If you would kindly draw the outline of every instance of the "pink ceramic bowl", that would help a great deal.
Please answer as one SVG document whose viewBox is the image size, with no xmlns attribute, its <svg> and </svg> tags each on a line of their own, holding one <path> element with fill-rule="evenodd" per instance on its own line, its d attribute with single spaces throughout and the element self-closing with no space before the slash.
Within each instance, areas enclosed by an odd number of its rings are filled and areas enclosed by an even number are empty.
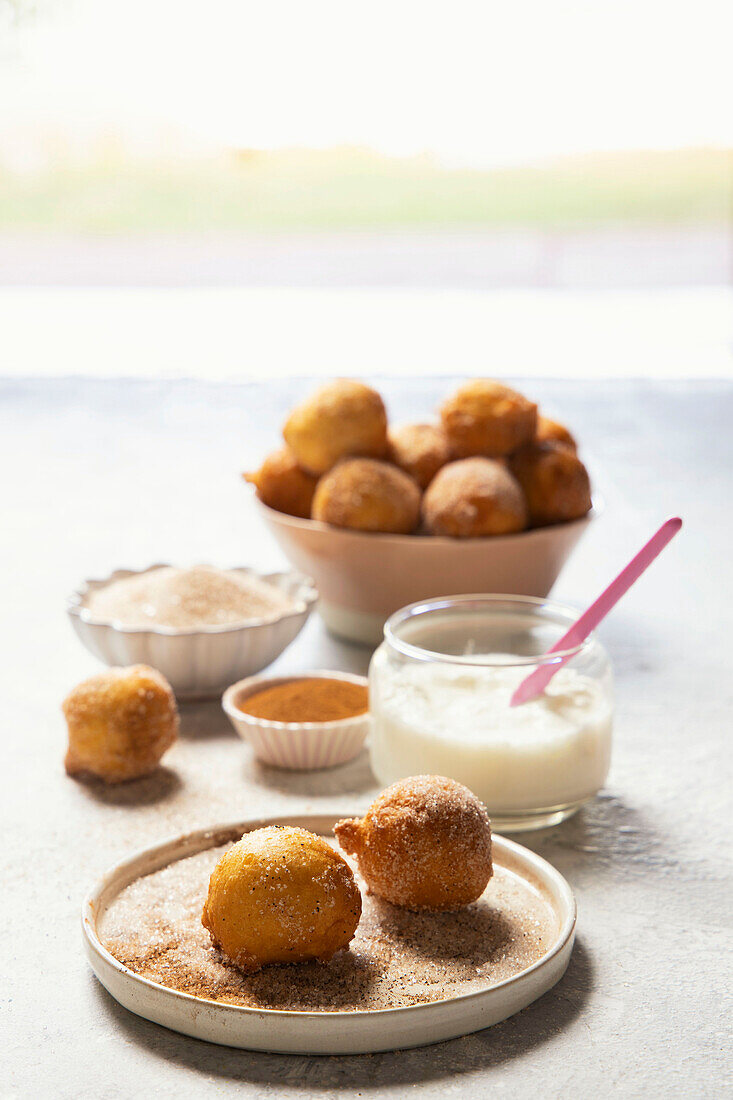
<svg viewBox="0 0 733 1100">
<path fill-rule="evenodd" d="M 402 606 L 434 597 L 457 595 L 468 592 L 523 595 L 545 597 L 551 589 L 559 573 L 590 521 L 600 512 L 598 500 L 589 515 L 571 523 L 530 530 L 515 535 L 469 539 L 456 539 L 434 536 L 375 534 L 336 528 L 317 521 L 296 518 L 274 510 L 255 498 L 265 521 L 291 564 L 314 580 L 319 593 L 318 610 L 330 631 L 349 640 L 370 644 L 380 643 L 385 620 Z"/>
</svg>

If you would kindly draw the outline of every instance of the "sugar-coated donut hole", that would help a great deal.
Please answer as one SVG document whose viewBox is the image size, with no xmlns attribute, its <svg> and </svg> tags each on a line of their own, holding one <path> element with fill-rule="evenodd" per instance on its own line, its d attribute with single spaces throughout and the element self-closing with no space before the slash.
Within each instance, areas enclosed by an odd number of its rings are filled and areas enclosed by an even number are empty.
<svg viewBox="0 0 733 1100">
<path fill-rule="evenodd" d="M 534 441 L 538 443 L 550 442 L 563 444 L 577 453 L 577 443 L 571 432 L 562 424 L 543 415 L 538 416 L 535 438 Z"/>
<path fill-rule="evenodd" d="M 91 775 L 110 783 L 143 777 L 155 769 L 163 755 L 176 739 L 179 727 L 177 707 L 172 689 L 160 672 L 144 664 L 124 668 L 111 668 L 77 685 L 61 704 L 68 727 L 68 749 L 65 760 L 66 773 L 73 776 Z"/>
<path fill-rule="evenodd" d="M 426 530 L 432 534 L 463 538 L 510 534 L 521 531 L 527 526 L 527 507 L 519 484 L 501 461 L 478 457 L 451 462 L 438 472 L 426 491 L 422 503 L 422 514 Z"/>
<path fill-rule="evenodd" d="M 322 838 L 301 828 L 269 826 L 246 834 L 223 855 L 212 874 L 201 920 L 209 932 L 213 943 L 227 958 L 245 972 L 253 972 L 266 965 L 299 962 L 311 959 L 326 961 L 351 941 L 361 914 L 361 897 L 352 872 L 345 860 Z"/>
<path fill-rule="evenodd" d="M 423 424 L 410 424 L 389 430 L 389 457 L 391 461 L 414 479 L 423 490 L 427 487 L 441 467 L 445 465 L 451 458 L 450 446 L 444 430 L 438 425 L 421 423 Z"/>
<path fill-rule="evenodd" d="M 318 479 L 300 467 L 291 451 L 286 446 L 267 455 L 258 471 L 244 475 L 246 480 L 255 486 L 262 502 L 276 510 L 300 518 L 310 518 L 313 498 Z"/>
<path fill-rule="evenodd" d="M 417 422 L 389 428 L 384 402 L 376 390 L 354 379 L 338 379 L 327 383 L 292 410 L 283 428 L 286 447 L 267 456 L 259 470 L 245 476 L 265 503 L 284 514 L 362 532 L 478 538 L 501 536 L 580 518 L 590 509 L 590 484 L 581 462 L 540 461 L 531 448 L 563 449 L 577 455 L 576 439 L 562 423 L 539 414 L 537 405 L 512 387 L 493 379 L 479 378 L 464 382 L 441 404 L 439 423 Z M 471 460 L 476 464 L 463 467 L 459 463 Z"/>
<path fill-rule="evenodd" d="M 356 458 L 343 460 L 319 481 L 314 498 L 312 514 L 314 519 L 339 527 L 365 531 L 409 534 L 417 527 L 420 516 L 420 491 L 413 479 L 396 467 L 388 463 L 371 459 Z"/>
<path fill-rule="evenodd" d="M 442 424 L 450 443 L 453 454 L 457 457 L 483 456 L 488 457 L 501 457 L 509 454 L 534 438 L 537 420 L 537 406 L 521 394 L 500 382 L 487 379 L 475 379 L 464 384 L 444 402 L 440 410 Z"/>
<path fill-rule="evenodd" d="M 536 527 L 572 521 L 586 515 L 592 505 L 590 480 L 585 466 L 576 454 L 565 444 L 553 442 L 527 444 L 510 458 L 510 468 L 520 485 L 528 506 L 530 523 Z"/>
<path fill-rule="evenodd" d="M 299 465 L 308 472 L 317 475 L 325 473 L 344 457 L 357 456 L 384 457 L 387 451 L 387 416 L 382 398 L 375 390 L 357 381 L 341 379 L 325 385 L 293 410 L 283 428 L 284 439 Z"/>
<path fill-rule="evenodd" d="M 414 910 L 455 910 L 477 900 L 486 888 L 492 873 L 490 821 L 485 807 L 468 788 L 453 780 L 438 776 L 417 776 L 395 782 L 372 803 L 363 819 L 348 819 L 337 823 L 334 832 L 342 848 L 356 859 L 362 876 L 372 892 L 393 904 Z"/>
</svg>

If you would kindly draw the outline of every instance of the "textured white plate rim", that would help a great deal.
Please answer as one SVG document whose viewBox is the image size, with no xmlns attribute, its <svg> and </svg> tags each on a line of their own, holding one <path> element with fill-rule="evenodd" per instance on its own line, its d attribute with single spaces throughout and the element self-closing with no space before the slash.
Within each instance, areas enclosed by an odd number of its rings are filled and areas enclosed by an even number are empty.
<svg viewBox="0 0 733 1100">
<path fill-rule="evenodd" d="M 96 928 L 101 902 L 107 892 L 120 881 L 114 896 L 140 876 L 133 872 L 141 860 L 151 861 L 146 874 L 225 842 L 229 837 L 269 825 L 297 825 L 328 836 L 334 824 L 345 815 L 291 815 L 254 819 L 192 831 L 138 852 L 109 870 L 84 900 L 82 908 L 82 928 L 88 959 L 97 977 L 113 996 L 118 999 L 105 983 L 95 964 L 95 958 L 111 967 L 124 982 L 146 987 L 160 1002 L 177 1002 L 181 1010 L 194 1017 L 203 1004 L 223 1020 L 250 1018 L 323 1022 L 353 1021 L 358 1018 L 383 1021 L 386 1025 L 393 1019 L 421 1015 L 428 1030 L 432 1013 L 451 1005 L 459 1009 L 496 995 L 550 964 L 574 938 L 577 915 L 577 907 L 571 888 L 562 875 L 543 858 L 520 844 L 499 835 L 494 836 L 494 854 L 506 854 L 552 884 L 561 912 L 561 925 L 553 946 L 537 961 L 517 974 L 480 990 L 428 1003 L 375 1010 L 319 1012 L 257 1008 L 215 1002 L 168 988 L 136 974 L 112 955 L 99 939 Z M 220 1041 L 225 1045 L 233 1045 L 224 1035 Z M 537 993 L 537 997 L 551 987 L 554 981 Z M 422 1043 L 432 1042 L 427 1036 Z M 182 847 L 185 851 L 175 856 Z"/>
<path fill-rule="evenodd" d="M 158 562 L 141 569 L 118 568 L 104 578 L 86 578 L 67 599 L 66 606 L 68 614 L 92 625 L 107 626 L 120 633 L 139 635 L 162 635 L 170 637 L 223 634 L 256 629 L 264 625 L 271 625 L 290 618 L 310 613 L 317 601 L 318 594 L 313 580 L 294 570 L 282 570 L 271 572 L 262 572 L 250 566 L 228 566 L 227 571 L 251 575 L 265 581 L 291 580 L 296 588 L 292 597 L 298 601 L 295 606 L 270 618 L 254 620 L 250 622 L 220 625 L 202 626 L 192 629 L 180 629 L 158 625 L 139 627 L 124 625 L 119 620 L 95 618 L 83 602 L 93 588 L 103 587 L 117 580 L 132 576 L 138 576 L 163 568 L 171 567 L 169 562 Z"/>
<path fill-rule="evenodd" d="M 234 702 L 235 697 L 242 691 L 252 689 L 251 695 L 257 687 L 265 688 L 269 684 L 275 685 L 303 679 L 337 679 L 368 687 L 368 678 L 362 675 L 334 670 L 309 670 L 302 672 L 279 676 L 274 676 L 266 673 L 244 678 L 229 686 L 222 695 L 222 707 L 230 719 L 263 728 L 309 733 L 346 727 L 358 727 L 369 715 L 369 710 L 345 719 L 336 719 L 325 722 L 287 722 L 257 718 L 239 709 Z"/>
<path fill-rule="evenodd" d="M 413 533 L 407 535 L 382 532 L 372 532 L 334 526 L 317 520 L 300 518 L 279 511 L 265 504 L 255 492 L 253 500 L 266 518 L 273 517 L 274 521 L 296 528 L 335 535 L 353 536 L 413 546 L 422 545 L 433 547 L 445 546 L 506 544 L 520 540 L 539 539 L 551 532 L 585 526 L 602 515 L 605 505 L 603 497 L 593 492 L 591 510 L 584 516 L 566 523 L 530 528 L 511 534 L 461 538 Z"/>
</svg>

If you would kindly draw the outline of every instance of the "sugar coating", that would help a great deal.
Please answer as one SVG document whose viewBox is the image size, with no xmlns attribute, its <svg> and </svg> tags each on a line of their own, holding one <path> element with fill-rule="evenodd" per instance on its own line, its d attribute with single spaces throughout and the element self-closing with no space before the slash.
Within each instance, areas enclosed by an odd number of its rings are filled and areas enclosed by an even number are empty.
<svg viewBox="0 0 733 1100">
<path fill-rule="evenodd" d="M 361 920 L 349 949 L 338 953 L 327 965 L 314 961 L 267 968 L 248 976 L 226 962 L 212 945 L 200 919 L 211 871 L 230 845 L 225 844 L 182 860 L 133 882 L 118 895 L 100 919 L 100 937 L 109 951 L 132 971 L 157 983 L 203 999 L 249 1007 L 304 1011 L 370 1011 L 432 1002 L 482 990 L 521 972 L 545 955 L 557 933 L 557 921 L 543 894 L 507 867 L 497 866 L 485 894 L 474 904 L 456 913 L 415 913 L 393 907 L 362 889 L 364 905 Z"/>
<path fill-rule="evenodd" d="M 534 441 L 539 443 L 550 442 L 560 443 L 577 452 L 577 443 L 573 435 L 566 426 L 543 415 L 538 416 L 535 438 Z"/>
<path fill-rule="evenodd" d="M 442 423 L 447 434 L 454 454 L 459 457 L 478 455 L 493 457 L 507 455 L 534 437 L 537 418 L 537 406 L 515 390 L 497 381 L 488 379 L 473 379 L 463 385 L 445 401 L 440 410 Z"/>
<path fill-rule="evenodd" d="M 313 518 L 340 527 L 369 531 L 410 534 L 419 523 L 421 494 L 417 483 L 402 470 L 386 462 L 365 458 L 344 459 L 319 481 L 313 501 Z"/>
<path fill-rule="evenodd" d="M 77 685 L 64 700 L 62 707 L 68 728 L 69 742 L 65 763 L 67 773 L 71 775 L 94 775 L 108 782 L 119 782 L 145 775 L 154 770 L 162 756 L 178 737 L 179 719 L 174 694 L 169 684 L 157 670 L 142 664 L 124 668 L 110 668 Z"/>
<path fill-rule="evenodd" d="M 373 802 L 364 818 L 340 821 L 334 830 L 341 847 L 356 859 L 361 873 L 371 890 L 393 904 L 411 909 L 456 910 L 476 900 L 483 892 L 492 874 L 491 826 L 485 807 L 467 787 L 444 776 L 422 775 L 401 780 L 391 785 Z"/>
<path fill-rule="evenodd" d="M 590 480 L 586 468 L 573 449 L 561 442 L 550 441 L 529 443 L 518 450 L 509 460 L 512 472 L 517 479 L 526 498 L 531 522 L 535 526 L 542 526 L 574 520 L 586 515 L 592 505 Z"/>
<path fill-rule="evenodd" d="M 91 592 L 86 599 L 86 606 L 93 616 L 99 620 L 117 622 L 124 626 L 141 628 L 158 625 L 182 630 L 205 626 L 227 625 L 252 621 L 272 619 L 294 607 L 294 601 L 274 586 L 255 576 L 200 565 L 189 569 L 162 567 L 149 572 L 120 579 Z"/>
<path fill-rule="evenodd" d="M 258 471 L 244 474 L 245 479 L 256 487 L 260 499 L 267 505 L 279 511 L 301 518 L 310 518 L 312 502 L 318 478 L 300 468 L 291 452 L 285 447 L 267 455 Z"/>
<path fill-rule="evenodd" d="M 448 462 L 451 456 L 448 440 L 442 428 L 437 425 L 421 423 L 423 424 L 410 424 L 390 430 L 389 435 L 389 459 L 412 477 L 422 489 L 426 488 L 440 468 Z"/>
<path fill-rule="evenodd" d="M 338 379 L 324 385 L 292 411 L 283 428 L 284 439 L 301 467 L 317 476 L 325 473 L 344 457 L 356 455 L 382 457 L 387 451 L 387 414 L 381 397 L 375 390 L 354 379 Z"/>
<path fill-rule="evenodd" d="M 202 916 L 203 925 L 209 930 L 213 944 L 242 969 L 249 972 L 268 964 L 300 961 L 310 958 L 327 959 L 350 942 L 361 913 L 361 898 L 348 864 L 323 838 L 300 828 L 285 826 L 271 826 L 247 833 L 223 855 L 212 874 Z"/>
<path fill-rule="evenodd" d="M 423 518 L 427 529 L 434 534 L 455 537 L 474 537 L 515 533 L 524 529 L 527 523 L 527 509 L 519 484 L 511 473 L 499 462 L 488 458 L 474 457 L 451 462 L 438 471 L 425 493 L 422 504 Z"/>
</svg>

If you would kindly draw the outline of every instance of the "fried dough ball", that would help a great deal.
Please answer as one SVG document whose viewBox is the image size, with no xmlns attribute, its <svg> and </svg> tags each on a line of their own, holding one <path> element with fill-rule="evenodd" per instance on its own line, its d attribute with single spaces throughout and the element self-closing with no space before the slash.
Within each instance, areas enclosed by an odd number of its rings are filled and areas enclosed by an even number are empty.
<svg viewBox="0 0 733 1100">
<path fill-rule="evenodd" d="M 576 441 L 568 429 L 563 425 L 544 416 L 540 415 L 538 419 L 535 437 L 535 442 L 553 442 L 562 444 L 568 447 L 575 452 L 577 451 L 577 445 Z"/>
<path fill-rule="evenodd" d="M 584 516 L 591 508 L 591 490 L 589 477 L 586 468 L 576 454 L 565 445 L 553 442 L 528 444 L 510 458 L 510 467 L 521 486 L 528 504 L 530 523 L 534 526 L 543 526 L 570 521 Z"/>
<path fill-rule="evenodd" d="M 61 704 L 68 728 L 68 749 L 65 760 L 66 773 L 70 775 L 93 775 L 110 784 L 141 777 L 154 771 L 166 750 L 176 741 L 179 723 L 174 693 L 165 678 L 156 670 L 143 664 L 126 668 L 111 668 L 77 685 Z"/>
<path fill-rule="evenodd" d="M 301 518 L 310 518 L 313 498 L 318 478 L 300 468 L 288 447 L 283 447 L 267 456 L 258 471 L 243 474 L 246 481 L 254 485 L 261 500 L 270 507 L 280 512 Z"/>
<path fill-rule="evenodd" d="M 476 378 L 461 386 L 443 405 L 440 411 L 443 426 L 448 437 L 453 454 L 457 457 L 483 456 L 496 457 L 507 455 L 534 437 L 537 417 L 537 406 L 519 393 L 497 381 Z"/>
<path fill-rule="evenodd" d="M 223 855 L 212 874 L 201 920 L 209 932 L 214 945 L 241 970 L 251 973 L 268 964 L 294 963 L 314 958 L 324 962 L 351 942 L 361 914 L 361 897 L 351 870 L 343 858 L 322 838 L 299 827 L 264 827 L 246 834 Z"/>
<path fill-rule="evenodd" d="M 283 430 L 284 438 L 299 465 L 313 474 L 320 475 L 331 469 L 339 459 L 349 456 L 383 457 L 387 451 L 387 417 L 382 399 L 375 390 L 357 381 L 340 379 L 327 384 L 291 412 Z"/>
<path fill-rule="evenodd" d="M 447 778 L 427 775 L 401 780 L 388 787 L 372 804 L 363 819 L 340 820 L 334 830 L 341 847 L 356 859 L 361 873 L 371 891 L 391 903 L 408 909 L 451 910 L 460 908 L 476 900 L 484 891 L 492 874 L 491 827 L 486 808 L 466 786 Z"/>
<path fill-rule="evenodd" d="M 365 531 L 409 534 L 418 526 L 420 514 L 420 490 L 411 477 L 393 465 L 372 459 L 356 458 L 342 461 L 319 481 L 313 503 L 312 518 L 339 527 Z"/>
<path fill-rule="evenodd" d="M 515 478 L 501 462 L 484 458 L 469 458 L 451 462 L 439 471 L 424 494 L 422 508 L 424 524 L 431 534 L 462 538 L 511 534 L 523 530 L 527 524 L 527 509 L 522 492 Z"/>
<path fill-rule="evenodd" d="M 391 461 L 412 477 L 422 489 L 426 488 L 439 469 L 449 461 L 451 456 L 449 444 L 444 431 L 439 426 L 430 424 L 412 424 L 389 431 L 389 456 Z"/>
</svg>

